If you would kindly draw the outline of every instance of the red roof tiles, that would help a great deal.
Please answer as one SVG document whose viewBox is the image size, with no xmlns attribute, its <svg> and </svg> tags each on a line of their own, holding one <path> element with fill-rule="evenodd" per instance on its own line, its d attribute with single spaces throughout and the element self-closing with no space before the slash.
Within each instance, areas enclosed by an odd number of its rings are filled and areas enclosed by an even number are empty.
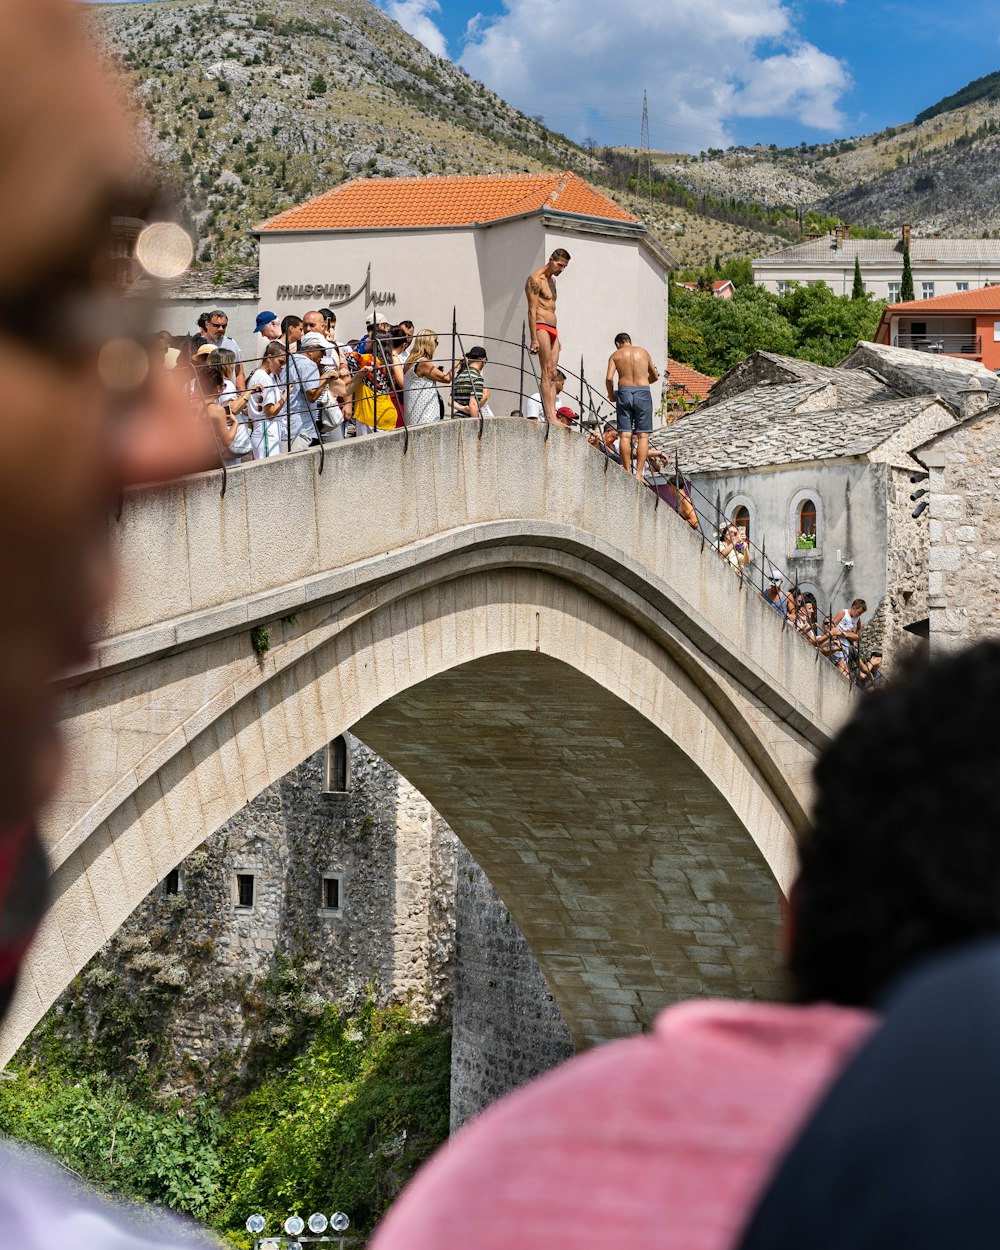
<svg viewBox="0 0 1000 1250">
<path fill-rule="evenodd" d="M 918 300 L 897 303 L 887 306 L 885 312 L 893 316 L 901 311 L 906 312 L 932 310 L 936 312 L 955 312 L 982 311 L 987 312 L 1000 311 L 1000 285 L 995 285 Z"/>
<path fill-rule="evenodd" d="M 490 222 L 546 209 L 630 224 L 639 220 L 574 173 L 542 175 L 353 179 L 257 225 L 256 232 L 311 230 L 379 229 L 469 225 Z"/>
<path fill-rule="evenodd" d="M 668 390 L 677 387 L 682 387 L 692 397 L 700 400 L 707 397 L 711 388 L 717 379 L 705 375 L 684 364 L 668 358 Z"/>
</svg>

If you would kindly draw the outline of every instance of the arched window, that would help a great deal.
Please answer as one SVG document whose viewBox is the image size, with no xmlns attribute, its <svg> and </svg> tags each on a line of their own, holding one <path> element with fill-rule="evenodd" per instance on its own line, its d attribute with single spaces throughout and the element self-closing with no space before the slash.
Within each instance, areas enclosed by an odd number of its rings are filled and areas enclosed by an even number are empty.
<svg viewBox="0 0 1000 1250">
<path fill-rule="evenodd" d="M 815 546 L 817 538 L 817 511 L 815 501 L 811 498 L 804 498 L 799 505 L 798 532 L 798 539 L 805 545 Z"/>
<path fill-rule="evenodd" d="M 744 527 L 747 540 L 752 541 L 750 512 L 747 506 L 741 504 L 734 508 L 731 517 L 731 522 L 738 527 Z"/>
<path fill-rule="evenodd" d="M 350 752 L 345 736 L 341 735 L 327 745 L 324 774 L 324 791 L 328 793 L 344 793 L 350 790 Z"/>
</svg>

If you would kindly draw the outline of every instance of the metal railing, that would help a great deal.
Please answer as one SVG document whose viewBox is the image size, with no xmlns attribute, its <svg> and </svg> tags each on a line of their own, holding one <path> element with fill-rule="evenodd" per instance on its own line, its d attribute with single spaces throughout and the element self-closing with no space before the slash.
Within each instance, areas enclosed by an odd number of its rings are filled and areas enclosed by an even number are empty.
<svg viewBox="0 0 1000 1250">
<path fill-rule="evenodd" d="M 935 354 L 979 356 L 982 352 L 982 338 L 973 331 L 964 334 L 956 333 L 941 334 L 931 333 L 898 333 L 893 338 L 893 346 Z"/>
<path fill-rule="evenodd" d="M 729 523 L 717 499 L 713 500 L 684 476 L 677 451 L 673 456 L 651 447 L 641 485 L 653 495 L 655 511 L 663 501 L 671 512 L 680 513 L 682 492 L 694 506 L 702 552 L 708 551 L 733 566 L 741 593 L 746 590 L 760 597 L 782 619 L 782 637 L 796 636 L 798 645 L 810 645 L 819 657 L 830 659 L 854 686 L 861 676 L 858 645 L 838 640 L 832 600 L 821 618 L 819 602 L 815 602 L 815 629 L 806 629 L 799 620 L 799 603 L 813 597 L 800 590 L 796 577 L 790 576 L 767 554 L 766 548 L 745 537 L 743 551 L 735 561 L 723 553 L 721 540 Z M 485 416 L 523 413 L 526 398 L 540 392 L 536 357 L 527 350 L 525 326 L 518 341 L 475 335 L 475 343 L 516 349 L 516 361 L 489 360 L 490 377 L 483 379 L 488 388 L 490 412 L 480 411 L 477 419 L 458 412 L 450 395 L 442 419 L 477 420 L 478 438 L 482 438 Z M 582 359 L 579 374 L 560 366 L 567 379 L 562 395 L 576 407 L 569 427 L 579 433 L 588 432 L 597 452 L 604 455 L 604 472 L 614 463 L 623 468 L 617 448 L 618 434 L 610 448 L 603 439 L 616 416 L 608 397 L 596 394 L 585 377 Z M 410 426 L 406 422 L 404 397 L 392 379 L 392 362 L 384 359 L 373 364 L 385 368 L 390 379 L 389 392 L 398 405 L 399 420 L 394 429 L 368 428 L 371 434 L 402 434 L 401 454 L 408 454 Z M 443 385 L 452 390 L 459 363 L 467 359 L 468 342 L 453 320 L 451 357 L 431 360 L 451 376 Z M 318 473 L 324 472 L 325 442 L 311 404 L 309 414 L 319 452 Z M 777 607 L 768 590 L 776 576 L 782 586 Z M 286 390 L 286 409 L 292 386 L 287 368 L 281 384 Z M 537 423 L 544 426 L 544 441 L 548 439 L 552 423 L 541 418 Z M 220 449 L 220 463 L 223 470 L 222 496 L 226 489 L 226 465 Z M 246 358 L 242 361 L 246 373 L 261 358 Z M 281 418 L 285 423 L 287 444 L 291 426 L 288 417 Z M 506 397 L 505 403 L 493 406 L 497 397 Z M 795 620 L 789 615 L 789 602 L 794 606 Z"/>
</svg>

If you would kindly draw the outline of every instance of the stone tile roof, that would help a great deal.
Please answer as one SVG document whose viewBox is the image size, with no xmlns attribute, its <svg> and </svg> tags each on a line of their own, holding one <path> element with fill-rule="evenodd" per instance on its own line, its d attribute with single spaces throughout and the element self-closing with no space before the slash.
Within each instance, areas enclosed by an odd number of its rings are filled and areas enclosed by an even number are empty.
<svg viewBox="0 0 1000 1250">
<path fill-rule="evenodd" d="M 753 266 L 773 264 L 783 266 L 795 264 L 843 266 L 853 264 L 856 256 L 862 264 L 902 264 L 902 243 L 900 239 L 881 240 L 845 239 L 838 248 L 831 234 L 820 239 L 798 244 L 754 260 Z M 911 238 L 910 247 L 911 262 L 915 264 L 937 263 L 1000 266 L 1000 240 L 975 239 L 969 240 Z"/>
<path fill-rule="evenodd" d="M 896 397 L 900 393 L 859 366 L 852 370 L 822 365 L 809 361 L 759 350 L 730 370 L 718 380 L 706 403 L 713 406 L 725 401 L 731 395 L 764 385 L 775 386 L 797 381 L 816 383 L 836 387 L 836 393 L 831 395 L 831 403 L 849 406 Z"/>
<path fill-rule="evenodd" d="M 753 388 L 709 407 L 703 407 L 682 420 L 654 432 L 650 439 L 655 447 L 672 455 L 678 452 L 682 472 L 707 473 L 833 458 L 862 456 L 879 446 L 933 404 L 933 396 L 898 398 L 853 407 L 813 408 L 809 401 L 820 397 L 827 384 L 811 381 Z"/>
<path fill-rule="evenodd" d="M 1000 379 L 980 362 L 862 341 L 838 367 L 838 373 L 857 369 L 876 374 L 898 393 L 904 395 L 939 395 L 957 408 L 963 392 L 974 377 L 996 399 L 1000 399 Z"/>
<path fill-rule="evenodd" d="M 487 223 L 547 209 L 633 225 L 639 224 L 637 218 L 575 174 L 568 172 L 543 175 L 353 179 L 256 225 L 253 232 L 460 226 Z"/>
<path fill-rule="evenodd" d="M 707 396 L 716 379 L 703 374 L 687 365 L 669 358 L 667 364 L 669 379 L 669 390 L 679 386 L 692 398 L 703 399 Z"/>
</svg>

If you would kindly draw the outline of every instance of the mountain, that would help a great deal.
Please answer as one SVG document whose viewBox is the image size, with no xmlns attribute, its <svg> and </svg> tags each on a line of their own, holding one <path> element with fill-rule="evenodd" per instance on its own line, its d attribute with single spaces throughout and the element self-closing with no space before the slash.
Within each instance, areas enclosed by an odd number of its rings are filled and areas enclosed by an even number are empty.
<svg viewBox="0 0 1000 1250">
<path fill-rule="evenodd" d="M 143 121 L 145 145 L 164 182 L 173 188 L 197 240 L 197 263 L 223 274 L 255 260 L 255 244 L 244 232 L 258 221 L 355 175 L 506 174 L 568 168 L 608 186 L 605 166 L 593 155 L 510 106 L 452 63 L 434 56 L 368 0 L 229 0 L 223 5 L 170 0 L 153 4 L 104 4 L 89 9 L 99 41 L 119 64 Z M 782 239 L 743 223 L 719 221 L 680 205 L 644 202 L 624 187 L 617 197 L 639 214 L 682 263 L 701 264 L 716 254 L 726 257 L 773 249 Z"/>
<path fill-rule="evenodd" d="M 914 119 L 916 124 L 921 124 L 944 112 L 949 112 L 980 101 L 1000 101 L 1000 72 L 994 72 L 971 82 L 959 91 L 948 96 L 918 113 Z"/>
<path fill-rule="evenodd" d="M 983 78 L 924 111 L 912 122 L 870 135 L 786 149 L 759 146 L 707 152 L 697 156 L 661 153 L 653 157 L 661 176 L 677 180 L 697 195 L 758 202 L 777 222 L 809 209 L 856 225 L 896 233 L 903 222 L 909 222 L 917 235 L 938 233 L 953 237 L 979 237 L 1000 232 L 1000 73 Z"/>
</svg>

